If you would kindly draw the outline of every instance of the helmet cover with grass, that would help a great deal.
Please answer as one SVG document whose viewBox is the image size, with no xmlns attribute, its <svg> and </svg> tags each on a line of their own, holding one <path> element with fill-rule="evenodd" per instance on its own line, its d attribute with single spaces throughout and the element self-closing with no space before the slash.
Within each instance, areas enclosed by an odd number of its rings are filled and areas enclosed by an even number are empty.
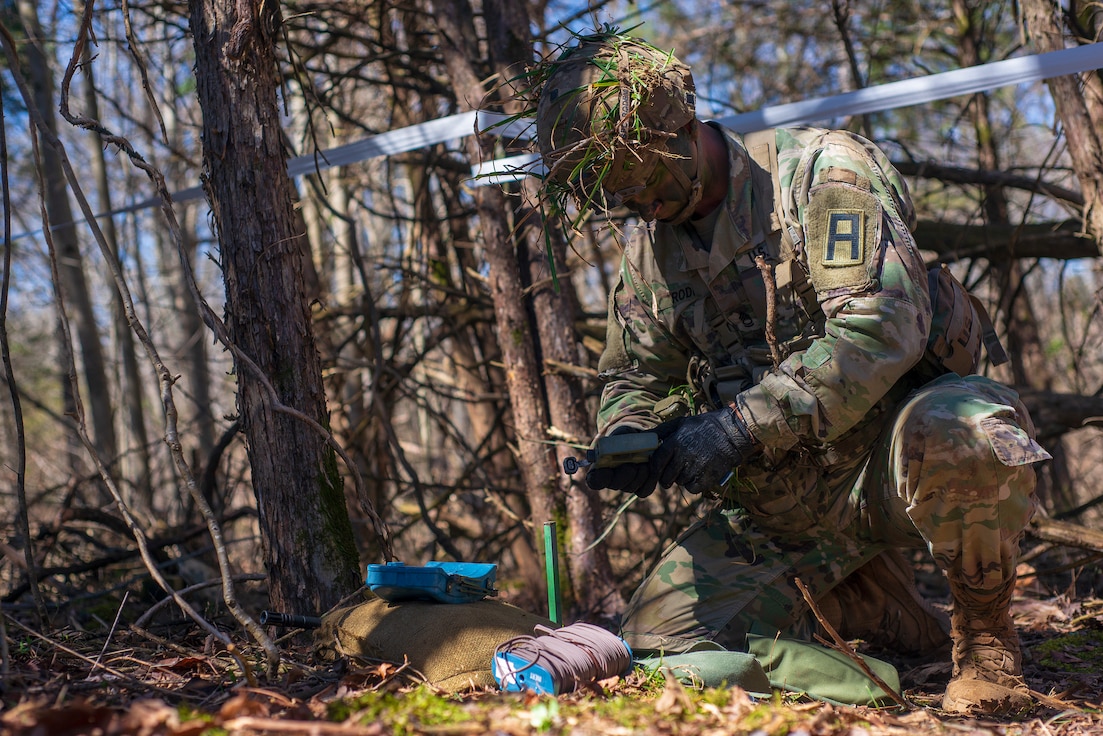
<svg viewBox="0 0 1103 736">
<path fill-rule="evenodd" d="M 682 157 L 670 150 L 679 130 L 695 119 L 695 88 L 690 69 L 673 55 L 630 36 L 613 33 L 602 33 L 585 37 L 554 60 L 548 61 L 545 80 L 539 92 L 536 113 L 538 146 L 546 167 L 545 191 L 568 191 L 581 205 L 607 207 L 607 194 L 624 196 L 644 187 L 656 166 L 664 157 Z"/>
</svg>

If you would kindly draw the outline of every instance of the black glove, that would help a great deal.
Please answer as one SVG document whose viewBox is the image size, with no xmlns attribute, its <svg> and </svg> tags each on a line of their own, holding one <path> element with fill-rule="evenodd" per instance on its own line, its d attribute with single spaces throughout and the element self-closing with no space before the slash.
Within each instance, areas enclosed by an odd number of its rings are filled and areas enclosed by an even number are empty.
<svg viewBox="0 0 1103 736">
<path fill-rule="evenodd" d="M 651 474 L 665 489 L 676 483 L 692 493 L 701 493 L 718 488 L 724 479 L 755 452 L 755 444 L 746 426 L 729 406 L 719 410 L 671 420 L 660 425 L 655 430 L 662 442 L 649 459 Z"/>
<path fill-rule="evenodd" d="M 634 494 L 641 498 L 649 496 L 656 488 L 656 477 L 652 473 L 648 462 L 641 463 L 627 463 L 610 467 L 592 468 L 587 472 L 585 477 L 588 487 L 592 490 L 598 490 L 606 488 Z M 624 426 L 614 429 L 609 436 L 645 431 Z"/>
</svg>

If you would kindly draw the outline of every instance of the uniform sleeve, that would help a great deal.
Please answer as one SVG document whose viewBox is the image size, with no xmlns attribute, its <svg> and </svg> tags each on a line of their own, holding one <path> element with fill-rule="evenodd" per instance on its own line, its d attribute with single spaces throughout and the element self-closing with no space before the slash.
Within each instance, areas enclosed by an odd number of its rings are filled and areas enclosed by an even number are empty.
<svg viewBox="0 0 1103 736">
<path fill-rule="evenodd" d="M 689 347 L 671 333 L 659 318 L 663 306 L 670 303 L 669 290 L 662 284 L 644 284 L 638 272 L 631 267 L 630 248 L 623 261 L 619 279 L 609 296 L 606 344 L 599 363 L 599 374 L 605 381 L 597 420 L 599 435 L 605 435 L 614 427 L 624 426 L 649 430 L 661 422 L 654 410 L 657 403 L 686 384 Z"/>
<path fill-rule="evenodd" d="M 931 309 L 926 283 L 926 270 L 905 221 L 912 216 L 905 187 L 886 160 L 848 138 L 829 142 L 812 157 L 804 172 L 811 184 L 806 201 L 798 210 L 805 237 L 804 258 L 826 320 L 824 334 L 803 350 L 790 355 L 759 383 L 737 397 L 737 406 L 755 438 L 768 448 L 781 452 L 799 444 L 814 446 L 831 443 L 852 428 L 922 358 L 930 326 Z"/>
</svg>

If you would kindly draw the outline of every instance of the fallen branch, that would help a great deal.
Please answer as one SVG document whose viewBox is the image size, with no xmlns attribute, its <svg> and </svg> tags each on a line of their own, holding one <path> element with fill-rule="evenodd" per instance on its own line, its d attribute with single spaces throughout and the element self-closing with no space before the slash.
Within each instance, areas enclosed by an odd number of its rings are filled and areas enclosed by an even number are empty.
<svg viewBox="0 0 1103 736">
<path fill-rule="evenodd" d="M 1041 541 L 1103 553 L 1103 532 L 1080 525 L 1040 516 L 1036 516 L 1031 522 L 1026 530 L 1029 535 Z"/>
<path fill-rule="evenodd" d="M 827 646 L 840 652 L 855 662 L 869 678 L 873 681 L 900 706 L 906 708 L 910 707 L 906 701 L 869 667 L 868 663 L 846 642 L 836 630 L 823 616 L 807 588 L 799 578 L 794 578 L 794 582 L 819 623 L 834 641 L 834 645 L 824 642 Z"/>
</svg>

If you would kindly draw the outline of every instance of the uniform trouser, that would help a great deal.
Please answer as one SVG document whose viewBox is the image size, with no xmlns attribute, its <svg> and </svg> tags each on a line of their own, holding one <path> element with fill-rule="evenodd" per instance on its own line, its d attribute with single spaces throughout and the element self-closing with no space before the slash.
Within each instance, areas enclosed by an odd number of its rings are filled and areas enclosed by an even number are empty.
<svg viewBox="0 0 1103 736">
<path fill-rule="evenodd" d="M 1033 464 L 1050 456 L 1033 440 L 1034 428 L 1024 407 L 1013 390 L 983 377 L 944 376 L 911 394 L 888 419 L 868 458 L 831 490 L 851 509 L 841 529 L 838 520 L 793 534 L 771 526 L 771 519 L 740 508 L 715 508 L 695 523 L 669 548 L 631 599 L 621 631 L 634 651 L 683 651 L 699 640 L 711 640 L 730 649 L 744 649 L 747 632 L 809 638 L 816 624 L 794 580 L 800 578 L 815 600 L 886 548 L 928 547 L 937 565 L 980 599 L 998 594 L 1014 576 L 1019 540 L 1035 509 Z"/>
</svg>

